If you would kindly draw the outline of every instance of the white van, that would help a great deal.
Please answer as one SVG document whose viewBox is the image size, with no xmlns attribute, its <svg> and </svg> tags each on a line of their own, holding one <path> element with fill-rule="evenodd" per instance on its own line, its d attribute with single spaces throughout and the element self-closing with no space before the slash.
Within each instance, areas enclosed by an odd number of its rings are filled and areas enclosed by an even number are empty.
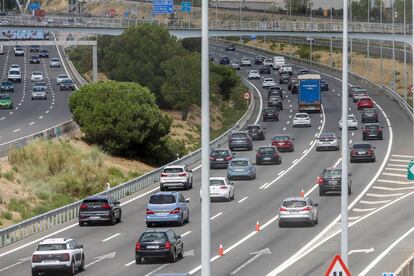
<svg viewBox="0 0 414 276">
<path fill-rule="evenodd" d="M 273 69 L 277 70 L 284 65 L 285 65 L 285 58 L 282 56 L 275 56 L 274 58 L 273 56 L 273 61 L 272 65 Z"/>
<path fill-rule="evenodd" d="M 0 45 L 0 55 L 3 55 L 4 53 L 4 46 L 2 45 Z"/>
</svg>

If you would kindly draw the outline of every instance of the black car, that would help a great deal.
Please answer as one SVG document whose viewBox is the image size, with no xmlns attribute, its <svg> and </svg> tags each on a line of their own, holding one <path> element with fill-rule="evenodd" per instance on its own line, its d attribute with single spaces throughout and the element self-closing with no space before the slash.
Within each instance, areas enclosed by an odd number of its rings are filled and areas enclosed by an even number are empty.
<svg viewBox="0 0 414 276">
<path fill-rule="evenodd" d="M 226 65 L 230 64 L 230 58 L 226 56 L 222 56 L 220 59 L 219 64 L 222 65 Z"/>
<path fill-rule="evenodd" d="M 371 123 L 367 124 L 362 128 L 363 140 L 374 139 L 384 140 L 383 139 L 383 127 L 379 125 L 381 124 L 375 123 Z"/>
<path fill-rule="evenodd" d="M 172 229 L 147 229 L 139 238 L 135 246 L 135 256 L 136 264 L 142 264 L 143 259 L 152 258 L 163 258 L 167 259 L 171 262 L 176 262 L 177 259 L 183 258 L 184 254 L 184 250 L 183 243 L 180 236 L 175 233 Z"/>
<path fill-rule="evenodd" d="M 329 91 L 329 85 L 327 80 L 323 79 L 320 81 L 321 92 L 322 91 Z"/>
<path fill-rule="evenodd" d="M 42 58 L 49 58 L 49 54 L 47 49 L 40 49 L 39 52 L 39 57 Z"/>
<path fill-rule="evenodd" d="M 122 213 L 120 205 L 120 202 L 114 199 L 109 195 L 100 195 L 96 196 L 92 196 L 85 198 L 79 208 L 79 226 L 83 226 L 85 223 L 94 222 L 108 222 L 113 225 L 117 222 L 121 222 Z"/>
<path fill-rule="evenodd" d="M 280 96 L 283 101 L 283 89 L 279 86 L 273 86 L 268 89 L 268 98 L 272 96 L 272 95 L 276 95 Z"/>
<path fill-rule="evenodd" d="M 30 64 L 40 64 L 40 60 L 39 56 L 35 55 L 33 56 L 31 56 L 30 59 Z"/>
<path fill-rule="evenodd" d="M 341 192 L 341 187 L 342 173 L 341 169 L 335 168 L 325 168 L 322 173 L 317 179 L 317 183 L 319 186 L 319 195 L 322 196 L 326 195 L 327 192 Z M 348 181 L 348 195 L 352 194 L 351 193 L 351 188 L 352 182 L 350 176 L 353 174 L 349 174 Z"/>
<path fill-rule="evenodd" d="M 363 109 L 362 114 L 362 118 L 361 116 L 362 122 L 363 123 L 378 123 L 378 116 L 379 118 L 378 112 L 376 109 L 372 108 L 366 108 L 368 109 Z"/>
<path fill-rule="evenodd" d="M 75 89 L 74 82 L 70 79 L 65 79 L 63 80 L 59 83 L 59 85 L 60 91 L 69 90 L 73 90 Z"/>
<path fill-rule="evenodd" d="M 307 69 L 301 69 L 298 71 L 298 75 L 302 75 L 309 74 L 309 70 Z"/>
<path fill-rule="evenodd" d="M 376 160 L 374 149 L 376 148 L 369 143 L 357 143 L 352 146 L 350 154 L 350 162 L 353 163 L 358 161 L 362 161 L 375 162 Z"/>
<path fill-rule="evenodd" d="M 256 64 L 254 65 L 262 65 L 265 58 L 264 56 L 256 56 L 255 59 L 254 63 Z"/>
<path fill-rule="evenodd" d="M 249 135 L 252 139 L 253 140 L 265 140 L 265 128 L 261 128 L 263 127 L 259 124 L 252 124 L 254 125 L 249 125 L 247 126 L 247 130 Z"/>
<path fill-rule="evenodd" d="M 278 109 L 274 107 L 265 107 L 263 111 L 263 120 L 264 122 L 270 120 L 274 120 L 279 121 L 279 118 Z"/>
<path fill-rule="evenodd" d="M 283 103 L 282 99 L 278 96 L 271 96 L 270 98 L 269 96 L 268 103 L 268 107 L 275 107 L 279 109 L 279 110 L 283 110 Z"/>
<path fill-rule="evenodd" d="M 235 45 L 231 43 L 229 43 L 228 45 L 227 43 L 226 50 L 227 51 L 235 51 Z"/>
<path fill-rule="evenodd" d="M 3 81 L 2 83 L 1 81 L 0 88 L 0 92 L 14 92 L 14 83 L 11 81 Z"/>
<path fill-rule="evenodd" d="M 40 50 L 40 46 L 36 45 L 31 45 L 30 48 L 30 52 L 39 52 Z"/>
<path fill-rule="evenodd" d="M 348 95 L 349 97 L 353 97 L 353 93 L 357 90 L 362 90 L 363 88 L 359 86 L 353 86 L 349 88 L 348 91 Z"/>
<path fill-rule="evenodd" d="M 281 163 L 281 157 L 277 150 L 278 149 L 274 146 L 263 146 L 259 147 L 256 153 L 256 163 L 257 165 L 266 164 L 275 164 L 280 165 Z"/>
<path fill-rule="evenodd" d="M 233 158 L 233 154 L 230 150 L 226 149 L 217 149 L 210 152 L 210 169 L 214 169 L 221 168 L 227 169 L 229 163 Z"/>
<path fill-rule="evenodd" d="M 289 74 L 282 74 L 279 79 L 279 84 L 288 84 L 290 79 L 290 78 Z"/>
<path fill-rule="evenodd" d="M 262 74 L 271 74 L 271 71 L 269 66 L 263 65 L 259 67 L 259 73 Z"/>
</svg>

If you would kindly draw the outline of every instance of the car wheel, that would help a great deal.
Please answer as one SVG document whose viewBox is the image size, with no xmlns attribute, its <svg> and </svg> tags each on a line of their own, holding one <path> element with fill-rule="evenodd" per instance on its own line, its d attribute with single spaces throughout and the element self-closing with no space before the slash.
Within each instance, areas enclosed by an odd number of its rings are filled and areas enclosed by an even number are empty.
<svg viewBox="0 0 414 276">
<path fill-rule="evenodd" d="M 320 150 L 317 146 L 316 149 L 317 152 L 320 151 Z"/>
<path fill-rule="evenodd" d="M 315 224 L 318 224 L 318 215 L 316 215 L 315 222 Z"/>
<path fill-rule="evenodd" d="M 376 160 L 375 156 L 374 158 L 370 161 L 374 163 Z"/>
<path fill-rule="evenodd" d="M 78 271 L 84 271 L 85 265 L 85 259 L 83 255 L 82 257 L 81 264 L 78 269 Z"/>
<path fill-rule="evenodd" d="M 81 221 L 79 221 L 79 225 L 80 227 L 84 226 L 85 223 Z"/>
<path fill-rule="evenodd" d="M 325 196 L 326 195 L 325 191 L 321 190 L 319 190 L 319 196 Z"/>
<path fill-rule="evenodd" d="M 230 193 L 226 199 L 226 202 L 230 202 L 231 200 Z"/>
<path fill-rule="evenodd" d="M 114 214 L 112 214 L 110 219 L 110 223 L 111 225 L 115 225 L 116 223 L 116 219 Z"/>
<path fill-rule="evenodd" d="M 122 218 L 122 213 L 120 210 L 119 215 L 119 216 L 117 220 L 117 223 L 120 223 Z"/>
<path fill-rule="evenodd" d="M 176 253 L 174 249 L 174 253 L 173 251 L 172 253 L 171 260 L 170 258 L 171 263 L 175 263 L 177 259 Z"/>
<path fill-rule="evenodd" d="M 146 222 L 147 227 L 150 228 L 154 225 L 153 224 L 152 222 Z"/>
<path fill-rule="evenodd" d="M 182 246 L 180 253 L 178 254 L 178 258 L 181 259 L 185 258 L 184 257 L 184 249 Z"/>
<path fill-rule="evenodd" d="M 188 215 L 185 221 L 185 223 L 189 223 L 190 221 L 190 215 L 188 212 Z"/>
<path fill-rule="evenodd" d="M 279 165 L 283 162 L 282 161 L 281 158 L 279 158 L 276 164 Z"/>
<path fill-rule="evenodd" d="M 350 163 L 354 163 L 355 161 L 351 156 L 350 161 Z"/>
<path fill-rule="evenodd" d="M 348 195 L 351 195 L 352 193 L 351 187 L 349 185 L 348 190 Z"/>
<path fill-rule="evenodd" d="M 185 190 L 189 190 L 190 188 L 189 187 L 189 183 L 188 182 L 184 184 L 184 188 Z"/>
<path fill-rule="evenodd" d="M 294 152 L 294 147 L 292 147 L 291 150 L 291 152 Z"/>
<path fill-rule="evenodd" d="M 284 228 L 285 227 L 285 223 L 279 220 L 279 224 L 278 222 L 279 228 Z"/>
<path fill-rule="evenodd" d="M 76 271 L 75 265 L 74 261 L 72 261 L 71 266 L 68 272 L 69 272 L 69 275 L 75 275 Z"/>
<path fill-rule="evenodd" d="M 164 191 L 168 189 L 161 184 L 160 187 L 160 191 Z"/>
<path fill-rule="evenodd" d="M 178 223 L 179 226 L 183 226 L 184 224 L 184 219 L 182 214 L 180 220 Z"/>
<path fill-rule="evenodd" d="M 253 146 L 250 146 L 249 149 L 250 152 L 253 148 Z"/>
<path fill-rule="evenodd" d="M 136 257 L 136 264 L 141 264 L 142 262 L 142 258 L 140 257 Z"/>
</svg>

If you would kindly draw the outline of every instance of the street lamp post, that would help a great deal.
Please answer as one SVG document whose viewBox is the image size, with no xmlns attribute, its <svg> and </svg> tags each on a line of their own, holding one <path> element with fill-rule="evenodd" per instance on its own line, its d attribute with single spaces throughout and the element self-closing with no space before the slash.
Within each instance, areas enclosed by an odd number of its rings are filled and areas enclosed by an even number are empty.
<svg viewBox="0 0 414 276">
<path fill-rule="evenodd" d="M 367 77 L 369 80 L 370 66 L 370 41 L 371 40 L 367 39 L 367 71 Z M 372 0 L 367 0 L 368 2 L 367 18 L 368 28 L 370 28 L 370 1 Z"/>
<path fill-rule="evenodd" d="M 383 43 L 381 39 L 380 42 L 380 69 L 381 79 L 381 83 L 383 83 L 383 49 L 382 47 Z M 382 0 L 380 0 L 380 27 L 382 27 L 383 20 L 382 19 Z"/>
<path fill-rule="evenodd" d="M 353 48 L 353 41 L 351 37 L 350 42 L 350 66 L 349 70 L 352 72 L 352 64 Z M 352 24 L 352 0 L 350 0 L 350 15 L 349 19 L 351 24 Z"/>
<path fill-rule="evenodd" d="M 403 66 L 404 74 L 403 72 L 404 80 L 404 98 L 406 102 L 407 100 L 407 64 L 406 66 L 407 60 L 407 56 L 406 52 L 407 50 L 406 31 L 406 0 L 403 0 L 403 21 L 404 43 L 404 68 Z"/>
<path fill-rule="evenodd" d="M 397 13 L 396 15 L 395 6 L 395 0 L 393 0 L 392 3 L 392 38 L 393 36 L 392 45 L 392 52 L 393 76 L 393 89 L 395 92 L 397 87 L 396 84 L 396 76 L 395 57 L 395 20 Z"/>
<path fill-rule="evenodd" d="M 332 68 L 333 64 L 333 55 L 332 57 L 333 53 L 333 38 L 331 35 L 330 40 L 330 65 Z M 330 15 L 331 27 L 332 25 L 333 15 L 332 6 L 330 9 Z"/>
<path fill-rule="evenodd" d="M 239 3 L 239 18 L 240 32 L 242 29 L 242 0 L 240 0 Z M 240 35 L 240 43 L 242 43 L 243 42 L 242 37 L 242 35 Z"/>
</svg>

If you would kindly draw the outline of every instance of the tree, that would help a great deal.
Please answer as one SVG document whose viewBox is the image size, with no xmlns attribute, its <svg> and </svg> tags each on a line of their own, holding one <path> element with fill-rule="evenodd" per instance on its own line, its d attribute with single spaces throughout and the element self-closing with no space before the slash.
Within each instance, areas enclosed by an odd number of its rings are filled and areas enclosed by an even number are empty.
<svg viewBox="0 0 414 276">
<path fill-rule="evenodd" d="M 155 101 L 155 96 L 146 88 L 134 83 L 107 81 L 83 86 L 71 95 L 69 103 L 73 114 L 74 120 L 80 125 L 81 129 L 85 134 L 86 141 L 100 145 L 105 150 L 113 154 L 125 156 L 137 156 L 144 157 L 157 154 L 151 151 L 169 133 L 172 120 L 166 115 L 161 112 Z"/>
<path fill-rule="evenodd" d="M 294 14 L 306 14 L 309 7 L 309 1 L 311 0 L 284 0 L 286 8 L 288 11 L 290 7 L 291 9 L 291 13 Z"/>
<path fill-rule="evenodd" d="M 161 92 L 164 99 L 169 104 L 175 109 L 181 110 L 182 114 L 182 120 L 186 120 L 190 106 L 194 104 L 200 104 L 201 88 L 201 71 L 200 54 L 196 52 L 190 53 L 183 56 L 174 56 L 167 61 L 163 63 L 161 67 L 165 75 L 164 84 L 162 85 Z"/>
</svg>

